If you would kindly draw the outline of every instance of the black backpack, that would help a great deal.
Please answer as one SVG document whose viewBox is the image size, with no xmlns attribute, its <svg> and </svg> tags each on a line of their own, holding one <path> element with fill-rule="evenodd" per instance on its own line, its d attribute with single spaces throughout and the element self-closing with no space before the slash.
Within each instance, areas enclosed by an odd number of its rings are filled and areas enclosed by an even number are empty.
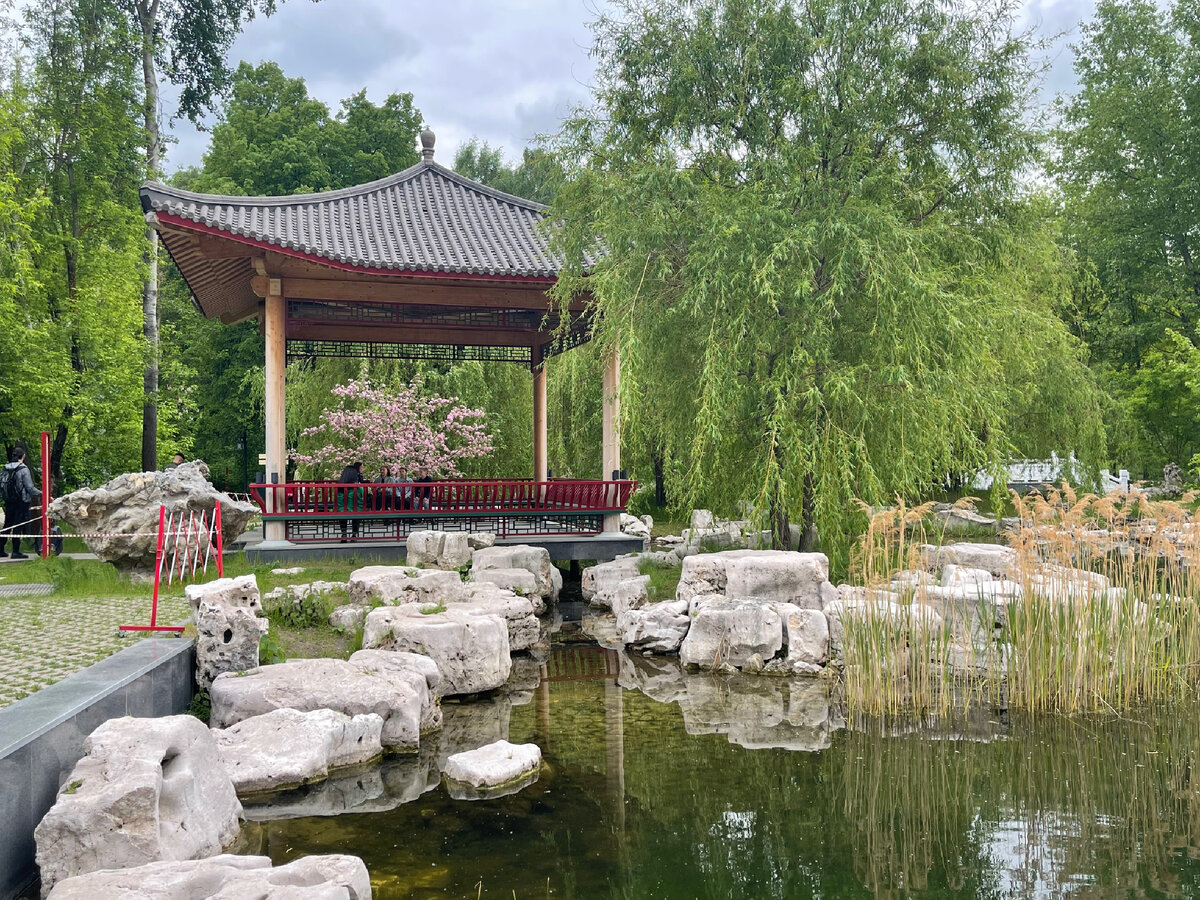
<svg viewBox="0 0 1200 900">
<path fill-rule="evenodd" d="M 19 477 L 20 466 L 10 468 L 6 466 L 0 469 L 0 493 L 5 501 L 22 503 L 24 499 Z"/>
</svg>

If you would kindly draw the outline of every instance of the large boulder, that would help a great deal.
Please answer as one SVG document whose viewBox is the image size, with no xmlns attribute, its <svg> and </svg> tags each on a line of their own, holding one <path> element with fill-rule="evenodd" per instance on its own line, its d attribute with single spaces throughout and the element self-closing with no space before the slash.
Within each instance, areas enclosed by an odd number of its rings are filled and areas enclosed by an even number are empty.
<svg viewBox="0 0 1200 900">
<path fill-rule="evenodd" d="M 686 600 L 671 600 L 637 608 L 625 609 L 618 617 L 617 624 L 621 641 L 627 646 L 663 654 L 677 652 L 689 629 L 688 604 Z"/>
<path fill-rule="evenodd" d="M 557 602 L 561 584 L 561 575 L 551 561 L 547 548 L 528 545 L 503 545 L 483 548 L 475 551 L 472 560 L 472 578 L 477 581 L 479 571 L 490 569 L 522 569 L 533 575 L 535 580 L 534 592 L 549 605 Z"/>
<path fill-rule="evenodd" d="M 457 572 L 434 569 L 419 569 L 414 567 L 376 565 L 359 568 L 351 573 L 348 583 L 349 598 L 351 603 L 365 606 L 374 605 L 395 605 L 407 603 L 441 603 L 460 596 L 463 582 Z"/>
<path fill-rule="evenodd" d="M 440 674 L 438 696 L 478 693 L 498 688 L 508 679 L 512 665 L 507 623 L 501 615 L 451 607 L 439 612 L 427 611 L 415 603 L 394 607 L 382 607 L 371 611 L 364 620 L 363 647 L 389 651 L 405 651 L 426 656 L 433 660 Z"/>
<path fill-rule="evenodd" d="M 360 858 L 347 855 L 321 855 L 307 856 L 274 868 L 270 858 L 263 856 L 221 855 L 203 860 L 156 862 L 120 870 L 102 870 L 68 879 L 57 884 L 48 896 L 54 900 L 94 900 L 119 897 L 123 900 L 195 900 L 202 897 L 235 898 L 255 898 L 259 900 L 371 900 L 372 894 L 369 872 Z"/>
<path fill-rule="evenodd" d="M 740 668 L 756 657 L 760 661 L 771 659 L 782 647 L 783 632 L 780 614 L 769 604 L 757 601 L 731 599 L 721 597 L 708 600 L 697 610 L 680 648 L 680 661 L 685 665 L 716 667 L 723 663 Z"/>
<path fill-rule="evenodd" d="M 825 554 L 767 550 L 731 550 L 693 555 L 684 558 L 677 597 L 689 598 L 707 593 L 719 593 L 731 598 L 788 603 L 804 608 L 819 610 L 837 597 L 836 589 L 828 582 L 828 560 Z"/>
<path fill-rule="evenodd" d="M 207 690 L 216 676 L 222 673 L 245 671 L 259 666 L 259 650 L 261 638 L 269 629 L 269 620 L 259 615 L 262 609 L 256 577 L 252 574 L 235 578 L 222 578 L 209 583 L 187 586 L 185 593 L 194 610 L 197 633 L 196 644 L 196 683 L 201 690 Z"/>
<path fill-rule="evenodd" d="M 144 576 L 152 574 L 155 564 L 160 506 L 166 505 L 168 514 L 212 518 L 215 507 L 220 504 L 223 543 L 228 546 L 245 531 L 251 517 L 259 512 L 254 504 L 237 501 L 209 483 L 209 470 L 203 462 L 194 461 L 163 472 L 132 473 L 121 475 L 99 488 L 79 490 L 52 501 L 49 515 L 56 521 L 65 521 L 77 532 L 94 536 L 84 538 L 89 550 L 124 572 Z M 206 552 L 206 539 L 202 539 L 200 550 Z"/>
<path fill-rule="evenodd" d="M 943 626 L 943 618 L 933 606 L 921 603 L 900 603 L 894 594 L 879 590 L 858 588 L 842 591 L 842 597 L 827 606 L 824 611 L 829 627 L 829 655 L 831 660 L 840 664 L 844 659 L 846 625 L 859 628 L 864 635 L 888 632 L 906 636 L 909 641 L 929 643 Z"/>
<path fill-rule="evenodd" d="M 621 582 L 641 576 L 639 555 L 625 556 L 584 569 L 581 578 L 583 599 L 593 606 L 603 608 L 611 608 L 612 595 Z"/>
<path fill-rule="evenodd" d="M 406 540 L 406 561 L 409 566 L 421 568 L 435 568 L 447 570 L 456 570 L 470 565 L 472 556 L 472 546 L 469 534 L 464 532 L 450 532 L 427 530 L 419 530 L 411 533 Z"/>
<path fill-rule="evenodd" d="M 384 719 L 374 713 L 351 716 L 329 709 L 321 709 L 304 712 L 289 708 L 281 708 L 238 722 L 227 729 L 213 729 L 221 759 L 239 794 L 277 790 L 299 786 L 327 778 L 330 769 L 369 762 L 382 754 L 381 736 Z"/>
<path fill-rule="evenodd" d="M 44 891 L 67 878 L 103 869 L 125 869 L 161 860 L 184 860 L 216 855 L 237 838 L 242 810 L 232 782 L 221 761 L 215 739 L 201 721 L 191 716 L 180 715 L 153 719 L 124 717 L 108 720 L 85 739 L 83 758 L 76 764 L 54 804 L 35 830 L 36 854 Z"/>
<path fill-rule="evenodd" d="M 777 604 L 775 608 L 783 620 L 785 655 L 783 659 L 783 665 L 789 673 L 814 675 L 819 674 L 828 660 L 829 650 L 829 625 L 825 614 L 820 610 L 803 608 L 790 604 Z"/>
<path fill-rule="evenodd" d="M 434 695 L 441 677 L 432 662 L 415 654 L 355 652 L 348 661 L 332 659 L 297 659 L 281 664 L 258 667 L 243 674 L 224 674 L 215 679 L 211 688 L 211 725 L 221 729 L 282 707 L 304 711 L 330 709 L 352 716 L 374 713 L 382 717 L 381 742 L 385 749 L 401 752 L 417 750 L 422 734 L 441 727 L 441 714 Z"/>
<path fill-rule="evenodd" d="M 497 615 L 504 619 L 508 632 L 510 653 L 530 650 L 541 640 L 541 624 L 536 615 L 535 598 L 517 594 L 488 583 L 466 584 L 460 599 L 450 601 L 447 605 L 449 609 L 483 615 Z"/>
</svg>

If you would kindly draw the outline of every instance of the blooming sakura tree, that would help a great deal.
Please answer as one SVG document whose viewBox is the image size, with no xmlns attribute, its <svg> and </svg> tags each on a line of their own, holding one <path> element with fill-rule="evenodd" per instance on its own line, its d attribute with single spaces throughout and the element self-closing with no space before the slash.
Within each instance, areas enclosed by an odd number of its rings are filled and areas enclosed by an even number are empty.
<svg viewBox="0 0 1200 900">
<path fill-rule="evenodd" d="M 305 455 L 292 449 L 291 456 L 298 465 L 309 467 L 315 477 L 337 477 L 344 466 L 360 460 L 370 472 L 387 463 L 403 478 L 458 476 L 459 460 L 487 456 L 494 448 L 483 421 L 484 410 L 460 405 L 458 398 L 422 394 L 422 379 L 418 376 L 410 384 L 393 389 L 373 386 L 368 378 L 333 387 L 332 393 L 338 400 L 337 407 L 323 411 L 321 423 L 301 431 L 301 438 L 325 439 L 325 445 Z"/>
</svg>

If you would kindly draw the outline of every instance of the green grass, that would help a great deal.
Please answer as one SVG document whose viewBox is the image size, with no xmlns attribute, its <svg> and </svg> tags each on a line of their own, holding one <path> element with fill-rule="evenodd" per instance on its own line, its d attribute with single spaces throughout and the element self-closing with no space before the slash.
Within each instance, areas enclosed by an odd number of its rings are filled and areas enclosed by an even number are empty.
<svg viewBox="0 0 1200 900">
<path fill-rule="evenodd" d="M 648 595 L 653 602 L 674 600 L 682 570 L 682 566 L 660 566 L 648 560 L 642 560 L 639 564 L 639 573 L 650 576 L 650 582 L 648 586 Z"/>
</svg>

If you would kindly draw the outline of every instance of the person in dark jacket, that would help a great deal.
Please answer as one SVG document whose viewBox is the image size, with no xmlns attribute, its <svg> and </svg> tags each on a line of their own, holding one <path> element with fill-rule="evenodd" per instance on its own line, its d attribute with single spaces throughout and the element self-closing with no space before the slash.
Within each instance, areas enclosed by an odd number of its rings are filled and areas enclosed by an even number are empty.
<svg viewBox="0 0 1200 900">
<path fill-rule="evenodd" d="M 4 531 L 0 533 L 0 557 L 4 557 L 6 541 L 12 539 L 12 559 L 27 559 L 28 555 L 20 553 L 20 534 L 33 535 L 33 530 L 30 509 L 32 502 L 41 500 L 42 493 L 34 484 L 31 472 L 25 462 L 25 449 L 17 446 L 11 453 L 10 461 L 4 468 L 6 489 L 3 496 L 5 515 Z"/>
<path fill-rule="evenodd" d="M 342 488 L 338 489 L 337 506 L 339 511 L 360 511 L 363 507 L 363 488 Z M 362 462 L 354 462 L 344 468 L 338 480 L 339 484 L 351 485 L 364 483 L 364 478 L 361 471 Z M 355 519 L 340 519 L 341 539 L 344 543 L 347 539 L 347 523 L 351 524 L 353 537 L 357 539 L 359 532 L 359 520 Z"/>
</svg>

